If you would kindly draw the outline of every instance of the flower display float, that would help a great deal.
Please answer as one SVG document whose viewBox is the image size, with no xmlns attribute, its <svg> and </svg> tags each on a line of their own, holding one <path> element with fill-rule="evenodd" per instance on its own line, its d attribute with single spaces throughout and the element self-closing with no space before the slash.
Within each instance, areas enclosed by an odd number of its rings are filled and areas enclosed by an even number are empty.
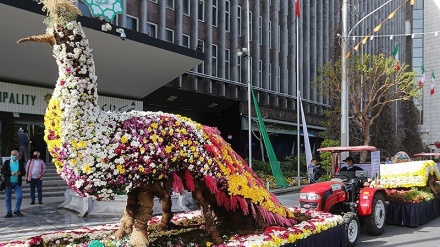
<svg viewBox="0 0 440 247">
<path fill-rule="evenodd" d="M 385 188 L 401 188 L 420 187 L 427 186 L 428 184 L 429 177 L 432 176 L 436 178 L 436 180 L 440 180 L 440 176 L 439 171 L 437 165 L 434 161 L 430 160 L 424 161 L 415 161 L 383 165 L 380 166 L 380 181 L 381 185 Z"/>
<path fill-rule="evenodd" d="M 116 194 L 127 193 L 127 205 L 116 236 L 120 239 L 129 234 L 132 246 L 145 246 L 148 242 L 148 222 L 151 218 L 154 196 L 161 198 L 163 211 L 160 226 L 163 230 L 167 228 L 173 215 L 171 211 L 171 190 L 182 193 L 186 189 L 193 192 L 193 198 L 202 209 L 207 230 L 217 244 L 223 242 L 217 229 L 216 221 L 220 220 L 231 227 L 248 229 L 257 228 L 261 229 L 269 225 L 290 226 L 298 222 L 293 213 L 281 204 L 273 194 L 266 190 L 263 183 L 241 157 L 232 150 L 229 144 L 225 142 L 216 129 L 202 125 L 182 116 L 158 112 L 142 112 L 136 111 L 120 113 L 102 112 L 97 102 L 98 96 L 94 62 L 90 47 L 81 25 L 75 18 L 82 13 L 70 0 L 41 0 L 48 15 L 44 22 L 47 26 L 46 34 L 20 39 L 18 43 L 32 41 L 51 44 L 60 74 L 45 114 L 45 139 L 57 170 L 60 175 L 75 192 L 100 200 L 112 200 Z"/>
<path fill-rule="evenodd" d="M 289 227 L 280 227 L 276 226 L 267 228 L 263 231 L 258 233 L 253 233 L 241 236 L 237 235 L 225 239 L 224 243 L 217 245 L 208 241 L 204 242 L 193 242 L 174 241 L 169 237 L 166 238 L 166 243 L 163 242 L 159 243 L 154 242 L 155 246 L 187 246 L 200 247 L 204 246 L 219 247 L 226 247 L 230 246 L 239 247 L 256 247 L 279 246 L 294 243 L 298 240 L 303 239 L 336 226 L 342 224 L 342 216 L 311 210 L 292 208 L 288 208 L 294 213 L 302 214 L 309 218 L 299 224 Z M 117 240 L 111 237 L 112 233 L 119 228 L 118 224 L 107 224 L 105 225 L 90 227 L 83 227 L 78 229 L 65 231 L 59 231 L 33 236 L 26 240 L 16 240 L 8 242 L 0 243 L 0 247 L 8 247 L 12 246 L 19 247 L 42 246 L 66 246 L 70 247 L 111 246 L 130 246 L 126 239 L 121 240 Z M 171 221 L 174 225 L 179 226 L 190 225 L 189 229 L 199 228 L 203 222 L 203 213 L 199 210 L 194 212 L 175 214 Z M 153 227 L 161 222 L 161 216 L 156 216 L 149 220 L 148 224 Z"/>
</svg>

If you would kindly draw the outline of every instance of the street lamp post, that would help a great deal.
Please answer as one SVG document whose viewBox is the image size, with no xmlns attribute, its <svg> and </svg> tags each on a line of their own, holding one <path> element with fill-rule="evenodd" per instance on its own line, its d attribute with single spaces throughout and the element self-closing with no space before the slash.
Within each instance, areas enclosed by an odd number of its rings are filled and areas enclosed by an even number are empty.
<svg viewBox="0 0 440 247">
<path fill-rule="evenodd" d="M 248 107 L 248 143 L 249 161 L 248 163 L 250 168 L 252 168 L 252 122 L 251 107 L 252 107 L 251 103 L 252 99 L 251 90 L 252 85 L 250 79 L 250 52 L 250 19 L 249 0 L 247 0 L 247 5 L 246 3 L 247 11 L 247 32 L 246 47 L 244 47 L 238 46 L 236 50 L 238 56 L 243 57 L 246 59 L 247 63 L 247 75 L 248 83 L 247 87 Z"/>
</svg>

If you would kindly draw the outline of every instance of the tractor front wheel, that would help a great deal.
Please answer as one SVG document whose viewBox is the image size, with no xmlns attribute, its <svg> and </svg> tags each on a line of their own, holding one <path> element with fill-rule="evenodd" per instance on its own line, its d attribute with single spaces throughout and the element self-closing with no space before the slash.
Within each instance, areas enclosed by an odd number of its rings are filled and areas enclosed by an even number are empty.
<svg viewBox="0 0 440 247">
<path fill-rule="evenodd" d="M 343 220 L 345 224 L 345 229 L 347 233 L 347 246 L 355 246 L 359 236 L 360 228 L 359 220 L 358 216 L 354 213 L 350 212 L 348 212 L 343 215 Z"/>
<path fill-rule="evenodd" d="M 380 193 L 376 193 L 374 197 L 371 214 L 365 218 L 365 222 L 366 230 L 368 234 L 373 236 L 377 236 L 382 234 L 384 230 L 385 224 L 386 208 L 384 195 Z"/>
</svg>

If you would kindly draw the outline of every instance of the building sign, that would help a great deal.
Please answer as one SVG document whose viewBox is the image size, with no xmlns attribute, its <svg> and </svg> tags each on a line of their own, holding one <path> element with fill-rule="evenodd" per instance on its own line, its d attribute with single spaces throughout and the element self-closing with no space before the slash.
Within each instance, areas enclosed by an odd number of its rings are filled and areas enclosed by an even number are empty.
<svg viewBox="0 0 440 247">
<path fill-rule="evenodd" d="M 82 0 L 89 8 L 91 12 L 91 13 L 94 17 L 98 17 L 101 16 L 105 18 L 109 21 L 112 22 L 114 18 L 117 14 L 119 14 L 123 13 L 122 2 L 122 0 Z"/>
<path fill-rule="evenodd" d="M 26 114 L 44 115 L 49 100 L 50 100 L 53 89 L 42 88 L 38 87 L 28 86 L 9 83 L 0 82 L 0 112 L 14 112 Z M 102 111 L 122 112 L 127 111 L 136 110 L 143 111 L 143 102 L 133 100 L 102 96 L 98 96 L 98 103 Z"/>
</svg>

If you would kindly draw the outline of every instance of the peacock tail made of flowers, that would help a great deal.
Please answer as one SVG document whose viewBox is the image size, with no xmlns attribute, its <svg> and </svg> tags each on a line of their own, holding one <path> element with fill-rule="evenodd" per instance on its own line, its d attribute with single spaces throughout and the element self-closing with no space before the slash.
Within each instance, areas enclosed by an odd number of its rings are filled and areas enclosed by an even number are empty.
<svg viewBox="0 0 440 247">
<path fill-rule="evenodd" d="M 242 210 L 244 214 L 260 212 L 266 222 L 290 226 L 289 218 L 294 218 L 293 213 L 282 205 L 273 194 L 266 190 L 262 181 L 238 154 L 224 140 L 217 129 L 201 125 L 183 116 L 159 112 L 145 112 L 137 111 L 118 113 L 101 111 L 97 103 L 98 97 L 94 62 L 89 45 L 80 23 L 75 20 L 60 22 L 48 22 L 47 34 L 54 36 L 53 54 L 56 59 L 59 71 L 59 78 L 45 114 L 45 139 L 59 174 L 74 191 L 84 196 L 89 196 L 98 200 L 111 200 L 118 194 L 123 194 L 144 184 L 150 184 L 158 180 L 173 179 L 173 190 L 181 193 L 185 189 L 194 190 L 194 180 L 203 181 L 209 190 L 215 197 L 218 205 L 229 211 Z"/>
</svg>

